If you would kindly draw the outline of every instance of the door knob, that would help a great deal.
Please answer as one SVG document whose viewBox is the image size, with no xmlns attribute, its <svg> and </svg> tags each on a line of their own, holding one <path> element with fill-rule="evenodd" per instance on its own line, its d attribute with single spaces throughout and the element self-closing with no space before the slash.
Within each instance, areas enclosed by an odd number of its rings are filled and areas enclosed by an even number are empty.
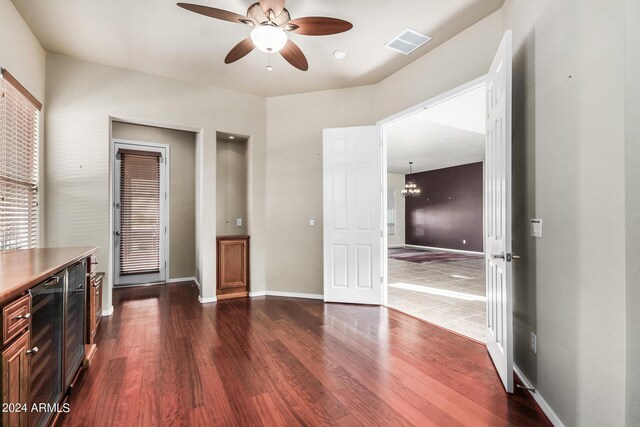
<svg viewBox="0 0 640 427">
<path fill-rule="evenodd" d="M 38 352 L 39 350 L 37 346 L 35 347 L 33 347 L 33 348 L 26 351 L 26 354 L 34 354 Z"/>
<path fill-rule="evenodd" d="M 505 254 L 503 253 L 499 254 L 493 254 L 491 255 L 492 259 L 500 259 L 505 260 Z"/>
</svg>

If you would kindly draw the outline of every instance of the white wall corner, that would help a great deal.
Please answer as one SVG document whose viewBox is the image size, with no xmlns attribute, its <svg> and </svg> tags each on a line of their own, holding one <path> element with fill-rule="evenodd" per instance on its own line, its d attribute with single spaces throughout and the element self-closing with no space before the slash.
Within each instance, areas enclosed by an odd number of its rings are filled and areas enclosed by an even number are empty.
<svg viewBox="0 0 640 427">
<path fill-rule="evenodd" d="M 514 364 L 513 369 L 516 374 L 526 388 L 535 389 L 532 391 L 528 391 L 538 405 L 542 410 L 550 421 L 555 427 L 565 427 L 561 420 L 546 401 L 519 368 Z"/>
</svg>

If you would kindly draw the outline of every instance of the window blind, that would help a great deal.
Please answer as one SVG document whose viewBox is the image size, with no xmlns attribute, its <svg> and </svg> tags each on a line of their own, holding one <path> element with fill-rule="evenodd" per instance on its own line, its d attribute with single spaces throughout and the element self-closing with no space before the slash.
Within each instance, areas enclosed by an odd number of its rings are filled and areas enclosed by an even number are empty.
<svg viewBox="0 0 640 427">
<path fill-rule="evenodd" d="M 159 153 L 136 152 L 120 150 L 121 159 L 120 202 L 121 227 L 120 232 L 120 275 L 153 273 L 160 271 L 160 158 Z"/>
<path fill-rule="evenodd" d="M 5 69 L 0 80 L 0 245 L 0 250 L 32 248 L 38 245 L 38 151 L 39 129 L 39 111 L 41 104 L 20 85 Z"/>
</svg>

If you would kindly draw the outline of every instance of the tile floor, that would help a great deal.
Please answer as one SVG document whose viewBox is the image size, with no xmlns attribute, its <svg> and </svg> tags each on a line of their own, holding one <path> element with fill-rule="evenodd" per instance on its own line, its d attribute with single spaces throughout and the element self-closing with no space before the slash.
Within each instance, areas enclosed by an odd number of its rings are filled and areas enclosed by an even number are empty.
<svg viewBox="0 0 640 427">
<path fill-rule="evenodd" d="M 482 257 L 472 259 L 443 262 L 429 262 L 420 264 L 389 258 L 388 299 L 388 306 L 485 343 L 486 303 L 486 295 L 484 261 Z"/>
</svg>

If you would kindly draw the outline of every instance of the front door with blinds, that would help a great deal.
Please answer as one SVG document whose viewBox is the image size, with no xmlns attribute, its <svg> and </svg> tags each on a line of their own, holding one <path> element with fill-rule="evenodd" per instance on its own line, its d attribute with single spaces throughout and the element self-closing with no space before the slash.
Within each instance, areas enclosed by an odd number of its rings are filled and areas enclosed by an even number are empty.
<svg viewBox="0 0 640 427">
<path fill-rule="evenodd" d="M 114 200 L 114 277 L 116 286 L 165 282 L 166 274 L 166 240 L 167 232 L 166 209 L 167 198 L 166 171 L 168 149 L 164 146 L 121 141 L 115 141 Z"/>
</svg>

